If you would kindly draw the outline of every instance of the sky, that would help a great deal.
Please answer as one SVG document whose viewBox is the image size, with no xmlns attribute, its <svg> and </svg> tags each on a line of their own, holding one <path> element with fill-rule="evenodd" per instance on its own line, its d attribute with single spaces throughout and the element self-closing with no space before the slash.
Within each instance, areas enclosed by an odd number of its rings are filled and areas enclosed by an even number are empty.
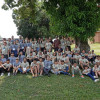
<svg viewBox="0 0 100 100">
<path fill-rule="evenodd" d="M 17 34 L 17 28 L 13 21 L 12 16 L 12 11 L 10 10 L 6 11 L 1 8 L 4 3 L 4 0 L 0 0 L 0 36 L 3 38 L 9 38 L 13 35 L 16 39 L 18 37 Z"/>
</svg>

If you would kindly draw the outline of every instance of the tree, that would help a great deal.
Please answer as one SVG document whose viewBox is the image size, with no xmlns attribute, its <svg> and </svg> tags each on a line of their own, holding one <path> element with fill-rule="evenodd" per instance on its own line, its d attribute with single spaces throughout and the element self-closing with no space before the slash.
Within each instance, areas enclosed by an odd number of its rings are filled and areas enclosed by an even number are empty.
<svg viewBox="0 0 100 100">
<path fill-rule="evenodd" d="M 4 4 L 2 7 L 4 10 L 13 9 L 15 10 L 16 9 L 18 14 L 20 15 L 20 19 L 26 18 L 30 17 L 30 21 L 34 21 L 35 17 L 36 9 L 37 1 L 39 0 L 4 0 L 5 3 Z"/>
<path fill-rule="evenodd" d="M 97 6 L 99 0 L 44 0 L 44 6 L 48 13 L 49 14 L 51 15 L 50 20 L 51 18 L 50 22 L 51 20 L 51 25 L 53 30 L 53 32 L 55 28 L 55 31 L 59 31 L 59 35 L 63 35 L 68 34 L 68 36 L 73 37 L 75 39 L 76 43 L 80 48 L 82 51 L 83 49 L 86 50 L 88 52 L 90 50 L 90 46 L 88 44 L 88 40 L 90 37 L 94 37 L 95 36 L 95 32 L 97 31 L 100 26 L 100 8 L 98 7 Z"/>
<path fill-rule="evenodd" d="M 45 36 L 44 37 L 50 36 L 49 35 L 49 18 L 46 13 L 45 9 L 42 9 L 42 6 L 43 2 L 38 2 L 38 0 L 17 0 L 19 2 L 16 2 L 16 0 L 15 0 L 9 0 L 5 1 L 5 3 L 2 8 L 6 10 L 10 8 L 13 9 L 13 13 L 12 16 L 14 20 L 14 22 L 16 25 L 18 30 L 17 33 L 18 35 L 22 35 L 25 39 L 25 37 L 31 38 L 35 38 L 34 37 L 36 38 Z M 33 8 L 34 5 L 34 10 Z"/>
<path fill-rule="evenodd" d="M 30 16 L 26 18 L 24 17 L 20 18 L 19 10 L 15 9 L 13 10 L 13 14 L 12 15 L 15 23 L 17 27 L 18 31 L 18 33 L 17 31 L 18 35 L 22 35 L 25 39 L 25 37 L 31 38 L 35 37 L 36 38 L 41 37 L 45 36 L 43 37 L 48 37 L 49 35 L 49 16 L 47 16 L 46 12 L 43 8 L 42 10 L 42 2 L 38 2 L 35 4 L 37 4 L 35 13 L 35 17 L 33 21 L 32 20 Z"/>
</svg>

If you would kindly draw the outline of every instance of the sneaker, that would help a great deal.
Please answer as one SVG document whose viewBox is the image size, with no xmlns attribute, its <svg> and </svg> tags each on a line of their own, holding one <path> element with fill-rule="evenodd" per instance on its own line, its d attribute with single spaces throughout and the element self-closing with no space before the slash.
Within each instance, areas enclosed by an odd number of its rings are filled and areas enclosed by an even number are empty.
<svg viewBox="0 0 100 100">
<path fill-rule="evenodd" d="M 8 73 L 8 76 L 10 76 L 10 73 Z"/>
<path fill-rule="evenodd" d="M 94 82 L 98 82 L 99 80 L 100 79 L 95 79 Z"/>
<path fill-rule="evenodd" d="M 81 77 L 82 78 L 84 78 L 83 74 Z"/>
<path fill-rule="evenodd" d="M 35 76 L 33 73 L 32 77 L 34 78 Z"/>
<path fill-rule="evenodd" d="M 69 76 L 71 76 L 70 72 L 68 75 Z"/>
<path fill-rule="evenodd" d="M 74 75 L 72 75 L 72 78 L 74 78 Z"/>
<path fill-rule="evenodd" d="M 48 78 L 49 77 L 52 75 L 48 74 Z"/>
<path fill-rule="evenodd" d="M 1 73 L 1 76 L 4 76 L 4 73 Z"/>
<path fill-rule="evenodd" d="M 95 75 L 94 78 L 97 78 Z"/>
</svg>

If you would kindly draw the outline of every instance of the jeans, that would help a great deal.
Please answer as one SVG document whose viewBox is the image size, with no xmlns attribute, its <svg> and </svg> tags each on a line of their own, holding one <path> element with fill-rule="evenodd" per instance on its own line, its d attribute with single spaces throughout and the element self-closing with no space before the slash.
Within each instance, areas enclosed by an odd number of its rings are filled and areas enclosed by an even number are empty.
<svg viewBox="0 0 100 100">
<path fill-rule="evenodd" d="M 67 75 L 71 74 L 68 72 L 69 68 L 70 67 L 66 67 L 65 71 L 60 71 L 61 74 Z"/>
<path fill-rule="evenodd" d="M 74 75 L 76 73 L 80 73 L 78 74 L 82 75 L 81 70 L 77 69 L 72 69 L 72 74 Z"/>
<path fill-rule="evenodd" d="M 20 68 L 18 68 L 18 72 L 19 70 L 22 74 L 23 72 L 24 71 Z M 31 69 L 27 69 L 26 72 L 29 72 L 30 70 Z"/>
<path fill-rule="evenodd" d="M 95 80 L 94 75 L 95 77 L 95 75 L 92 69 L 91 68 L 91 72 L 86 75 L 88 76 L 93 80 Z"/>
<path fill-rule="evenodd" d="M 43 72 L 44 70 L 44 74 L 48 75 L 51 69 L 51 68 L 48 69 L 44 67 Z"/>
</svg>

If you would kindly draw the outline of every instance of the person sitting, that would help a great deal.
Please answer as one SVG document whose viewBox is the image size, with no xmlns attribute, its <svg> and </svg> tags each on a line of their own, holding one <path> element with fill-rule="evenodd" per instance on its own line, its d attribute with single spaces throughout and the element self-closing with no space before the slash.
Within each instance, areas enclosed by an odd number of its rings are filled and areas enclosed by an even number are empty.
<svg viewBox="0 0 100 100">
<path fill-rule="evenodd" d="M 83 78 L 85 77 L 83 76 L 79 67 L 77 64 L 78 63 L 73 62 L 75 63 L 72 65 L 72 77 L 75 77 L 75 74 L 79 73 L 82 79 Z"/>
<path fill-rule="evenodd" d="M 97 64 L 95 64 L 93 68 L 93 73 L 94 71 L 96 77 L 97 79 L 100 74 L 99 69 L 99 68 Z"/>
<path fill-rule="evenodd" d="M 33 59 L 33 62 L 31 62 L 31 71 L 33 79 L 35 77 L 37 77 L 37 68 L 38 64 L 37 63 L 37 59 Z"/>
<path fill-rule="evenodd" d="M 84 69 L 84 65 L 88 65 L 89 67 L 89 61 L 84 57 L 86 56 L 82 55 L 82 58 L 79 59 L 79 63 L 82 69 Z"/>
<path fill-rule="evenodd" d="M 29 63 L 28 63 L 26 58 L 24 58 L 23 63 L 22 61 L 21 66 L 18 70 L 22 73 L 24 74 L 30 71 L 29 67 Z"/>
<path fill-rule="evenodd" d="M 51 69 L 52 63 L 51 58 L 50 60 L 50 56 L 47 55 L 47 58 L 44 62 L 44 67 L 43 72 L 44 70 L 44 75 L 48 75 L 48 77 L 50 77 L 50 73 L 49 73 Z"/>
<path fill-rule="evenodd" d="M 6 61 L 7 62 L 2 65 L 5 67 L 5 71 L 9 73 L 8 74 L 9 77 L 12 70 L 12 64 L 11 64 L 9 59 Z"/>
<path fill-rule="evenodd" d="M 18 58 L 16 58 L 16 60 L 13 65 L 13 75 L 16 75 L 18 71 L 19 66 L 20 68 L 20 63 Z"/>
<path fill-rule="evenodd" d="M 59 68 L 59 64 L 57 60 L 57 58 L 54 62 L 54 64 L 52 66 L 51 72 L 57 75 L 60 74 Z"/>
<path fill-rule="evenodd" d="M 44 65 L 43 58 L 40 57 L 38 62 L 37 62 L 38 64 L 37 68 L 37 72 L 39 76 L 42 76 L 43 72 Z"/>
<path fill-rule="evenodd" d="M 3 65 L 1 60 L 0 63 L 0 72 L 2 77 L 4 74 L 4 70 L 6 69 Z"/>
<path fill-rule="evenodd" d="M 90 67 L 89 69 L 87 65 L 84 66 L 83 74 L 90 77 L 94 82 L 100 81 L 98 80 L 100 79 L 95 79 L 94 75 L 95 77 L 95 75 L 93 71 L 92 71 Z"/>
<path fill-rule="evenodd" d="M 60 74 L 69 75 L 70 77 L 71 74 L 69 72 L 70 69 L 68 65 L 66 64 L 65 64 L 64 60 L 61 60 L 60 69 Z"/>
</svg>

